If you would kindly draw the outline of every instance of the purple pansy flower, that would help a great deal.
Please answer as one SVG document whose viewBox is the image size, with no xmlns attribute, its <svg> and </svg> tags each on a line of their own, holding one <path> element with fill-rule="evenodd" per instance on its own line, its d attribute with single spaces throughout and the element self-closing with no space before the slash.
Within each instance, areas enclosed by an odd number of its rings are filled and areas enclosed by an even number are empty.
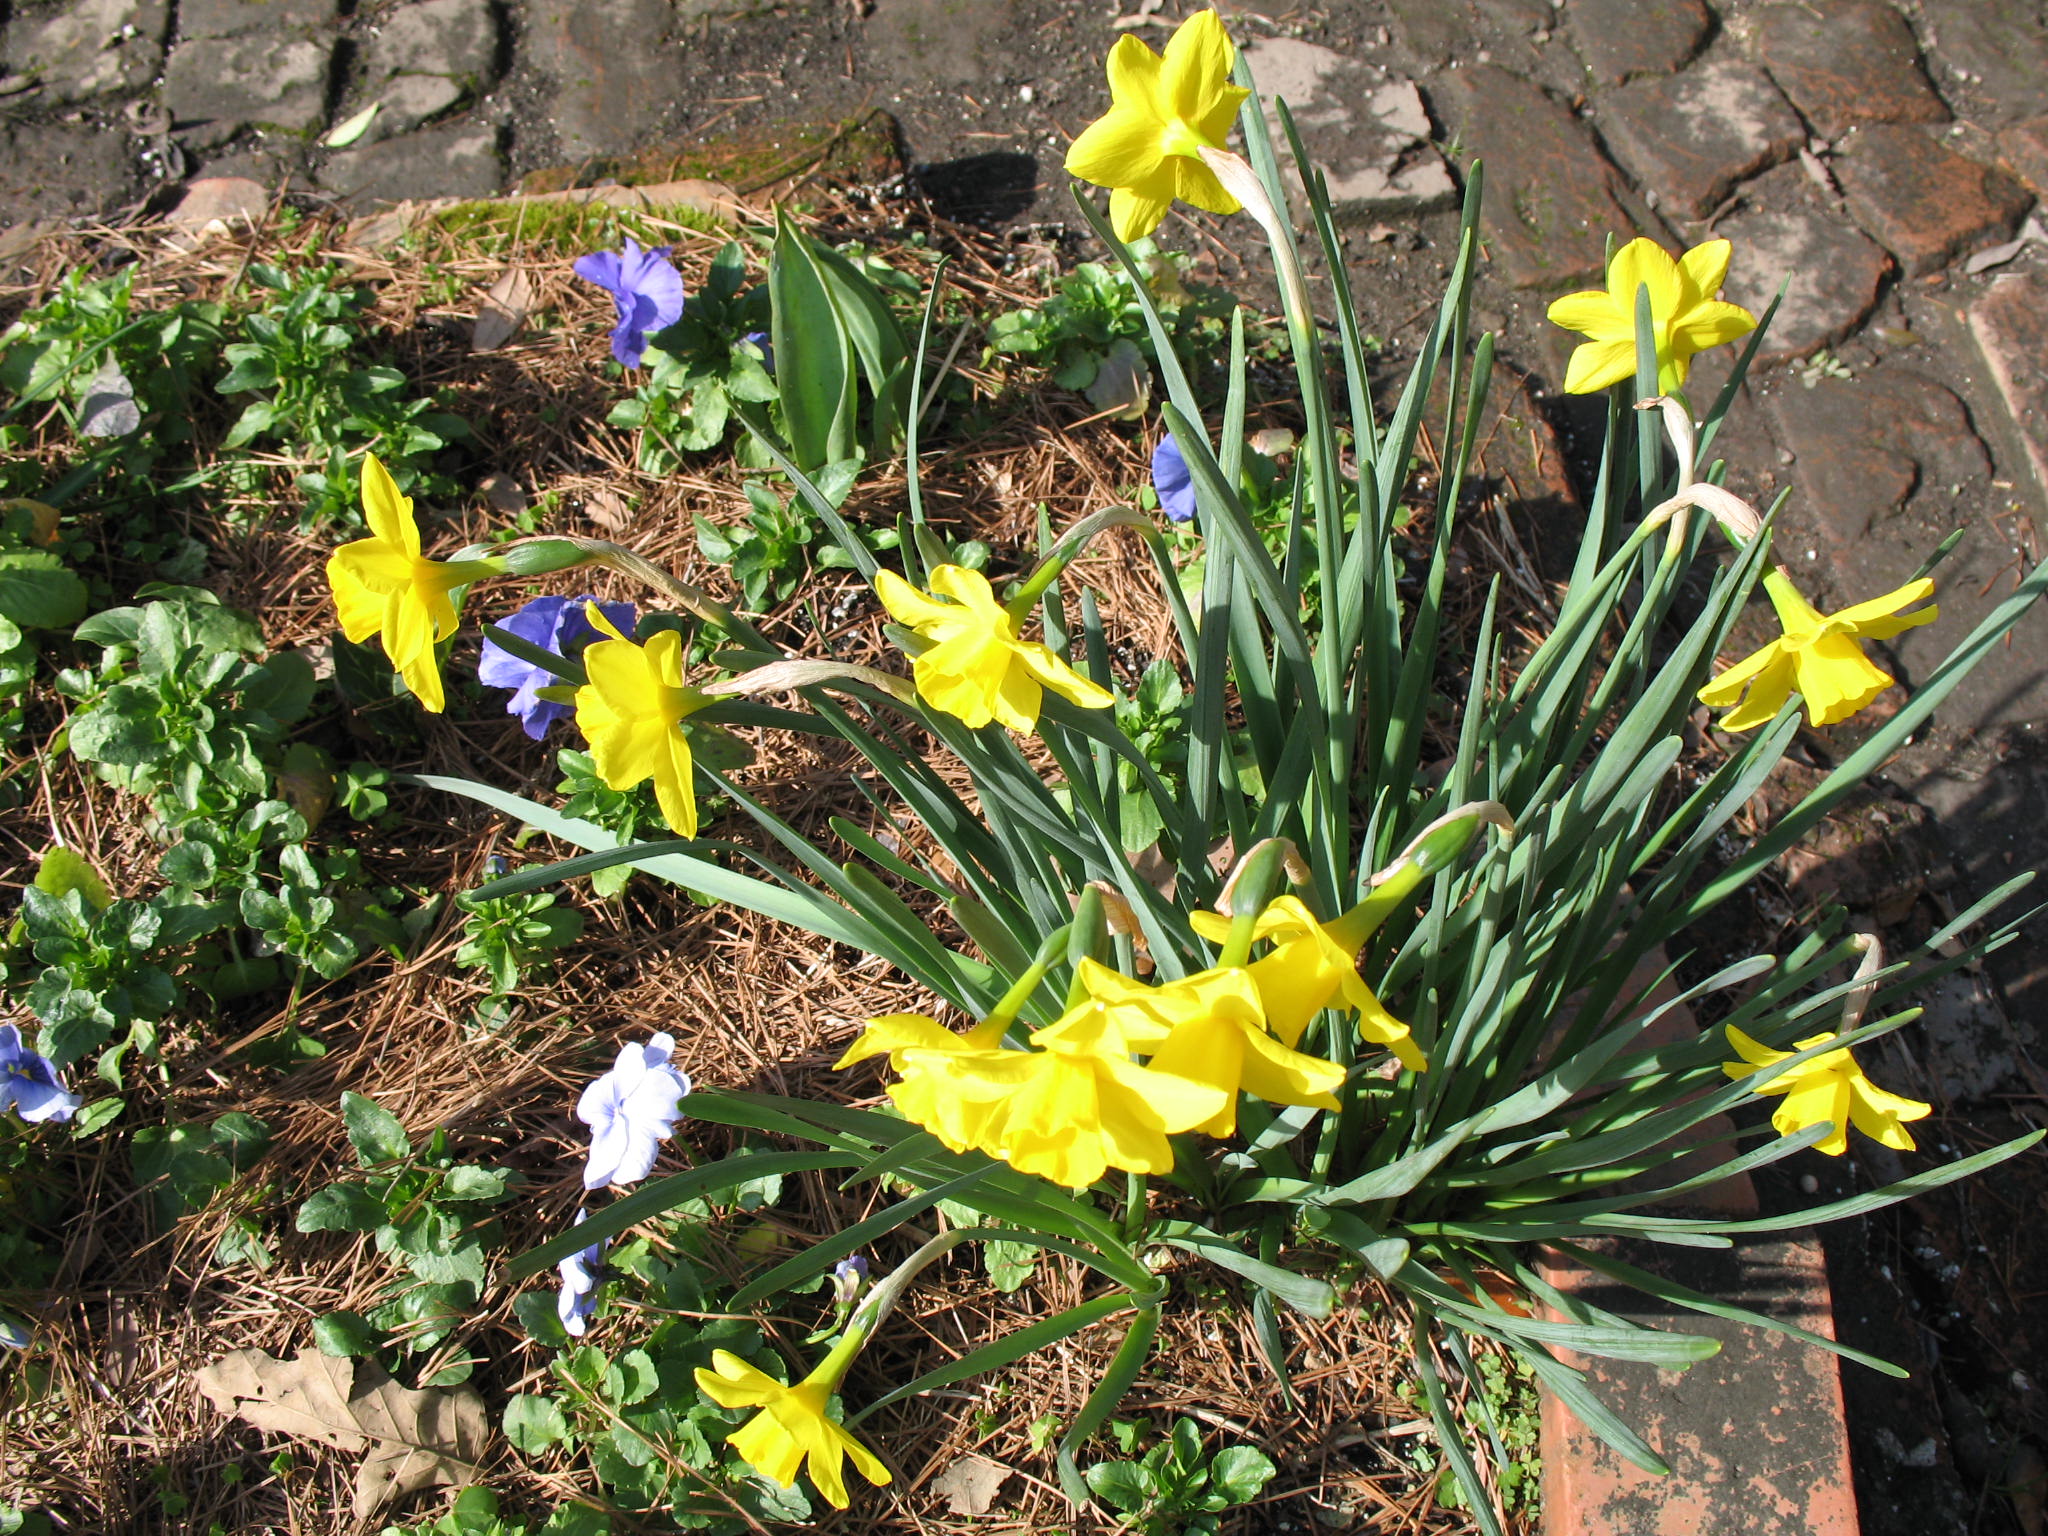
<svg viewBox="0 0 2048 1536">
<path fill-rule="evenodd" d="M 593 1131 L 584 1179 L 586 1189 L 630 1185 L 646 1177 L 654 1165 L 660 1141 L 667 1139 L 682 1116 L 680 1101 L 691 1089 L 688 1075 L 669 1064 L 675 1040 L 662 1032 L 644 1044 L 623 1046 L 612 1069 L 586 1088 L 579 1099 L 576 1116 Z"/>
<path fill-rule="evenodd" d="M 57 1068 L 48 1059 L 24 1045 L 17 1025 L 0 1023 L 0 1112 L 12 1106 L 25 1122 L 68 1121 L 81 1104 L 81 1098 L 64 1090 Z"/>
<path fill-rule="evenodd" d="M 754 347 L 761 353 L 762 366 L 772 374 L 774 367 L 774 356 L 770 334 L 764 331 L 748 332 L 742 340 Z"/>
<path fill-rule="evenodd" d="M 1170 520 L 1180 524 L 1191 521 L 1197 513 L 1191 475 L 1183 454 L 1171 433 L 1163 437 L 1154 452 L 1151 464 L 1153 484 L 1162 509 Z"/>
<path fill-rule="evenodd" d="M 600 251 L 577 259 L 572 266 L 577 275 L 611 292 L 619 316 L 612 337 L 613 356 L 626 367 L 639 367 L 650 336 L 677 322 L 684 310 L 685 292 L 682 277 L 669 260 L 671 247 L 643 249 L 628 235 L 622 252 Z"/>
<path fill-rule="evenodd" d="M 538 697 L 538 690 L 561 682 L 556 676 L 509 653 L 486 636 L 478 669 L 479 680 L 486 686 L 513 690 L 506 711 L 520 717 L 527 736 L 540 741 L 555 722 L 571 714 L 571 706 Z M 593 600 L 589 597 L 544 596 L 536 598 L 500 622 L 500 627 L 538 647 L 565 658 L 577 647 L 600 634 L 587 619 L 585 605 Z M 624 634 L 631 636 L 635 623 L 635 608 L 628 602 L 599 602 L 600 611 Z"/>
<path fill-rule="evenodd" d="M 595 1293 L 600 1277 L 605 1240 L 601 1239 L 588 1247 L 559 1261 L 557 1267 L 561 1280 L 558 1302 L 558 1314 L 565 1331 L 572 1337 L 582 1337 L 595 1310 Z M 579 1225 L 585 1220 L 587 1212 L 579 1209 L 574 1222 Z"/>
<path fill-rule="evenodd" d="M 848 1308 L 857 1300 L 869 1277 L 869 1264 L 864 1256 L 858 1254 L 839 1260 L 833 1270 L 833 1288 L 835 1307 Z"/>
</svg>

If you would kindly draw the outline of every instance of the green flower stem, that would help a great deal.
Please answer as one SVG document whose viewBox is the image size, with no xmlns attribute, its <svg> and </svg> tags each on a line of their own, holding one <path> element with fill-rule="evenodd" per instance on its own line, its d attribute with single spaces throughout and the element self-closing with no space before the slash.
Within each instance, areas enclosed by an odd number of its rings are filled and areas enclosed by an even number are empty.
<svg viewBox="0 0 2048 1536">
<path fill-rule="evenodd" d="M 870 1336 L 871 1328 L 851 1323 L 840 1339 L 814 1369 L 805 1377 L 805 1385 L 824 1385 L 830 1391 L 836 1391 L 847 1372 Z"/>
<path fill-rule="evenodd" d="M 1053 966 L 1066 958 L 1073 934 L 1083 914 L 1077 907 L 1077 921 L 1056 929 L 1043 940 L 1030 966 L 1011 986 L 984 1019 L 967 1037 L 986 1049 L 1000 1042 L 1017 1016 Z M 1084 892 L 1083 905 L 1093 895 L 1096 912 L 1100 912 L 1100 896 Z"/>
<path fill-rule="evenodd" d="M 904 1292 L 922 1270 L 964 1241 L 989 1235 L 985 1228 L 957 1228 L 929 1239 L 873 1287 L 856 1309 L 845 1334 L 813 1375 L 817 1375 L 843 1353 L 845 1359 L 838 1365 L 841 1377 L 866 1340 L 873 1335 Z"/>
<path fill-rule="evenodd" d="M 1029 620 L 1032 610 L 1045 592 L 1064 570 L 1066 557 L 1054 554 L 1049 556 L 1033 569 L 1016 592 L 1004 605 L 1004 610 L 1014 624 L 1021 629 Z"/>
<path fill-rule="evenodd" d="M 1229 902 L 1232 925 L 1217 963 L 1220 968 L 1240 967 L 1247 964 L 1259 917 L 1276 894 L 1286 876 L 1288 861 L 1300 859 L 1294 845 L 1285 839 L 1270 838 L 1255 846 L 1239 865 L 1229 885 Z"/>
</svg>

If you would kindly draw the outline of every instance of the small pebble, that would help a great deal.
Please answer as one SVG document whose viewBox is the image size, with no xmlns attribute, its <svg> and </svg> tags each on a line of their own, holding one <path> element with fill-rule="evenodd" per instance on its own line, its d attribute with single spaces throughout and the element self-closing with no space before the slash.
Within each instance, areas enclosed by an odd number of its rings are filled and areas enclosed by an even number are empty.
<svg viewBox="0 0 2048 1536">
<path fill-rule="evenodd" d="M 1027 104 L 1033 101 L 1035 93 L 1032 85 L 1025 84 L 1019 87 L 1018 96 L 1020 101 Z"/>
<path fill-rule="evenodd" d="M 1820 1186 L 1816 1175 L 1809 1173 L 1801 1176 L 1800 1181 L 1800 1186 L 1803 1193 L 1810 1195 L 1818 1193 Z"/>
</svg>

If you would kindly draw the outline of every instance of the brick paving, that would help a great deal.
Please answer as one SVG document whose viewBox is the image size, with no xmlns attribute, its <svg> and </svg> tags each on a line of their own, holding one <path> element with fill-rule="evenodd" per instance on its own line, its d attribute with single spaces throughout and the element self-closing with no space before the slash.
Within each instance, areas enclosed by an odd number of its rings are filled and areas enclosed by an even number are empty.
<svg viewBox="0 0 2048 1536">
<path fill-rule="evenodd" d="M 1778 327 L 1722 447 L 1734 487 L 1763 501 L 1790 486 L 1782 549 L 1821 602 L 1848 602 L 1898 583 L 1954 527 L 1971 535 L 1940 573 L 1944 621 L 1895 642 L 1899 674 L 1919 679 L 2040 549 L 2048 474 L 2048 232 L 1973 273 L 1971 257 L 2045 226 L 2035 200 L 2048 195 L 2048 11 L 2028 0 L 1323 0 L 1315 5 L 1225 4 L 1263 77 L 1299 94 L 1309 151 L 1340 186 L 1356 224 L 1350 275 L 1369 327 L 1395 345 L 1446 257 L 1453 180 L 1474 151 L 1487 159 L 1486 263 L 1475 311 L 1519 372 L 1510 420 L 1548 411 L 1570 445 L 1588 417 L 1554 395 L 1572 341 L 1541 322 L 1549 298 L 1598 274 L 1606 241 L 1642 232 L 1674 246 L 1725 234 L 1738 248 L 1726 296 L 1760 310 L 1789 279 Z M 0 36 L 0 253 L 19 250 L 37 222 L 171 209 L 187 181 L 233 175 L 209 193 L 247 203 L 277 189 L 365 208 L 389 199 L 490 195 L 547 166 L 558 188 L 614 175 L 621 157 L 787 120 L 834 123 L 867 106 L 893 113 L 926 187 L 971 217 L 1072 223 L 1060 161 L 1067 139 L 1100 108 L 1108 0 L 14 0 Z M 2035 734 L 2048 714 L 2048 621 L 2037 615 L 1939 714 L 1891 774 L 1936 816 L 1961 889 L 2048 861 L 2048 815 L 2010 812 L 2048 803 L 2048 769 Z M 1727 1497 L 1656 1514 L 1627 1486 L 1637 1530 L 1793 1532 L 1841 1529 L 1841 1507 L 1745 1499 L 1742 1479 L 1694 1459 L 1694 1485 Z M 2019 1029 L 2048 1002 L 2048 964 L 2018 945 L 1991 968 Z M 1538 431 L 1528 494 L 1554 511 L 1571 500 L 1557 451 Z M 321 137 L 374 100 L 379 117 L 356 146 L 325 151 Z M 1954 1075 L 1942 1029 L 1920 1032 L 1932 1079 Z M 1708 400 L 1728 362 L 1711 355 L 1695 371 L 1693 399 Z M 1984 1095 L 2011 1086 L 2011 1061 L 1970 1078 Z M 1867 1509 L 1866 1531 L 1921 1533 Z M 1811 1271 L 1810 1254 L 1791 1245 L 1780 1272 Z M 1686 1456 L 1724 1432 L 1694 1425 Z M 1655 1395 L 1655 1373 L 1636 1373 L 1629 1389 Z M 1954 1477 L 1941 1452 L 1920 1478 Z M 1705 1366 L 1681 1380 L 1706 1400 Z"/>
</svg>

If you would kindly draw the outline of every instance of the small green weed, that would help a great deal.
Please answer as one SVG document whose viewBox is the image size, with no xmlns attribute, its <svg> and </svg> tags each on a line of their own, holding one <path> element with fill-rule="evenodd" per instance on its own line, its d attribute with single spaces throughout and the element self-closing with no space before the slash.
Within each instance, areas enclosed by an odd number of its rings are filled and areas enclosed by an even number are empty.
<svg viewBox="0 0 2048 1536">
<path fill-rule="evenodd" d="M 1230 1446 L 1208 1455 L 1199 1425 L 1190 1418 L 1179 1418 L 1168 1436 L 1138 1459 L 1100 1462 L 1086 1470 L 1087 1487 L 1126 1518 L 1129 1528 L 1146 1536 L 1211 1536 L 1220 1530 L 1219 1512 L 1255 1500 L 1276 1471 L 1270 1459 L 1252 1446 Z M 1127 1453 L 1135 1448 L 1136 1436 L 1134 1431 L 1118 1439 Z"/>
<path fill-rule="evenodd" d="M 457 1161 L 449 1151 L 446 1130 L 436 1129 L 423 1149 L 414 1147 L 397 1118 L 367 1097 L 347 1091 L 341 1101 L 344 1126 L 362 1173 L 320 1189 L 299 1208 L 295 1225 L 302 1234 L 326 1231 L 372 1233 L 378 1250 L 406 1272 L 385 1286 L 381 1299 L 366 1315 L 342 1310 L 315 1319 L 314 1338 L 321 1351 L 338 1356 L 379 1356 L 388 1367 L 397 1363 L 393 1356 L 428 1357 L 418 1370 L 421 1386 L 451 1386 L 469 1378 L 475 1361 L 451 1358 L 444 1347 L 475 1306 L 486 1282 L 486 1246 L 502 1236 L 496 1219 L 478 1212 L 504 1200 L 520 1177 L 511 1170 Z"/>
</svg>

